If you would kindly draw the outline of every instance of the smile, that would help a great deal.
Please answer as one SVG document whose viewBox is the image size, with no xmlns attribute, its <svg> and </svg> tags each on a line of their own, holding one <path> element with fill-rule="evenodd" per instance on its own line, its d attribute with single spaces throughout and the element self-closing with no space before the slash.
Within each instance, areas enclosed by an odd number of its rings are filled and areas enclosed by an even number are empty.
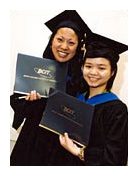
<svg viewBox="0 0 138 176">
<path fill-rule="evenodd" d="M 97 81 L 98 79 L 99 78 L 93 77 L 88 77 L 90 81 Z"/>
<path fill-rule="evenodd" d="M 62 57 L 67 57 L 68 55 L 68 53 L 60 51 L 58 51 L 59 56 Z"/>
</svg>

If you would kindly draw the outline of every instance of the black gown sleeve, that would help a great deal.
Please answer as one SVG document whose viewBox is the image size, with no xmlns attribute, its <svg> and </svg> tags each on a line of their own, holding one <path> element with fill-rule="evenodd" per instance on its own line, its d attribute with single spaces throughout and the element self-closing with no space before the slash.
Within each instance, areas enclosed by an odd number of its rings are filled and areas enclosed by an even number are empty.
<svg viewBox="0 0 138 176">
<path fill-rule="evenodd" d="M 112 106 L 107 107 L 103 110 L 102 108 L 98 109 L 96 113 L 96 118 L 94 119 L 92 128 L 91 133 L 91 137 L 90 142 L 84 153 L 85 157 L 85 164 L 88 165 L 104 165 L 108 166 L 111 165 L 118 166 L 125 165 L 127 164 L 128 148 L 128 114 L 126 105 L 122 103 L 118 103 L 120 104 L 115 104 Z"/>
<path fill-rule="evenodd" d="M 40 115 L 42 115 L 42 113 L 46 105 L 47 98 L 46 100 L 46 98 L 42 98 L 39 100 L 34 101 L 30 102 L 31 101 L 27 101 L 24 99 L 18 99 L 18 97 L 23 96 L 23 95 L 15 93 L 14 94 L 10 96 L 10 104 L 14 112 L 14 117 L 12 127 L 16 129 L 20 128 L 19 127 L 22 123 L 24 119 L 30 118 L 36 114 L 39 116 Z"/>
</svg>

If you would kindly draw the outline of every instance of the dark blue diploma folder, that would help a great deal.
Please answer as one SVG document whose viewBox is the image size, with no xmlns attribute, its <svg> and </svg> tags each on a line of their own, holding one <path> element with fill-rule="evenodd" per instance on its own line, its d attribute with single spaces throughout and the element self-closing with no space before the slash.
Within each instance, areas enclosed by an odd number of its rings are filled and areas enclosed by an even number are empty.
<svg viewBox="0 0 138 176">
<path fill-rule="evenodd" d="M 22 54 L 18 54 L 16 68 L 16 77 L 15 81 L 14 92 L 24 94 L 28 94 L 31 90 L 35 90 L 43 97 L 47 97 L 49 94 L 49 90 L 51 87 L 60 90 L 65 91 L 66 87 L 66 81 L 67 71 L 68 67 L 66 63 L 60 63 L 54 60 L 36 57 L 28 55 Z"/>
<path fill-rule="evenodd" d="M 89 141 L 89 137 L 91 128 L 92 121 L 94 110 L 94 106 L 85 103 L 81 101 L 76 98 L 57 90 L 50 94 L 50 95 L 48 99 L 46 107 L 41 120 L 39 126 L 43 127 L 57 134 L 64 134 L 66 131 L 69 135 L 69 137 L 73 139 L 76 143 L 81 145 L 82 146 L 87 146 Z"/>
</svg>

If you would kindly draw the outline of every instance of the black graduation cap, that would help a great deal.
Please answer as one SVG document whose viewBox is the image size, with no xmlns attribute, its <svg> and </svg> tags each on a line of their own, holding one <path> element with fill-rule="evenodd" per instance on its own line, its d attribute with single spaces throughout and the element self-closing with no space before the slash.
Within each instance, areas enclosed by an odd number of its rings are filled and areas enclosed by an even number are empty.
<svg viewBox="0 0 138 176">
<path fill-rule="evenodd" d="M 90 29 L 77 12 L 76 10 L 66 10 L 64 11 L 48 21 L 45 24 L 52 32 L 56 30 L 58 29 L 56 28 L 62 27 L 71 26 L 72 28 L 79 29 L 80 34 L 85 41 L 83 42 L 86 42 L 86 46 L 90 43 L 92 42 L 99 41 L 103 43 L 104 43 L 110 47 L 116 52 L 119 54 L 120 54 L 128 50 L 128 46 L 124 44 L 108 38 L 98 34 L 92 32 Z"/>
<path fill-rule="evenodd" d="M 86 46 L 90 44 L 90 43 L 97 42 L 101 42 L 107 45 L 108 46 L 114 51 L 118 54 L 120 54 L 128 50 L 128 45 L 124 44 L 114 40 L 98 34 L 91 32 L 92 33 L 88 36 L 87 37 Z"/>
<path fill-rule="evenodd" d="M 80 36 L 81 34 L 84 38 L 84 36 L 91 33 L 91 31 L 87 25 L 80 16 L 77 12 L 76 10 L 66 10 L 56 16 L 45 23 L 45 24 L 52 32 L 56 29 L 60 27 L 65 27 L 70 25 L 71 26 L 77 27 L 78 30 L 79 28 Z"/>
</svg>

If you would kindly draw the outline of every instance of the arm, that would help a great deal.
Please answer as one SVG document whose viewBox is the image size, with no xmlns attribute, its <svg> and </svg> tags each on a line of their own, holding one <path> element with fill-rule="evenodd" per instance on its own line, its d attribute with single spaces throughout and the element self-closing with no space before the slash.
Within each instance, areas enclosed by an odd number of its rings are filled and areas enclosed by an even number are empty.
<svg viewBox="0 0 138 176">
<path fill-rule="evenodd" d="M 74 155 L 80 158 L 80 160 L 84 161 L 84 148 L 81 148 L 76 145 L 73 141 L 72 138 L 71 140 L 66 132 L 63 137 L 63 135 L 61 135 L 59 136 L 60 144 L 68 151 Z"/>
<path fill-rule="evenodd" d="M 39 94 L 35 92 L 31 92 L 31 93 L 27 95 L 24 99 L 19 99 L 19 97 L 23 96 L 22 94 L 18 94 L 16 93 L 10 96 L 10 104 L 12 108 L 14 111 L 14 113 L 13 128 L 18 129 L 21 124 L 25 118 L 29 118 L 34 116 L 34 114 L 38 114 L 38 116 L 43 111 L 46 104 L 46 100 L 45 98 L 41 98 Z M 39 111 L 40 113 L 38 113 Z"/>
<path fill-rule="evenodd" d="M 127 116 L 128 116 L 127 112 L 127 108 L 124 104 L 120 103 L 113 104 L 115 105 L 110 106 L 110 109 L 107 105 L 100 113 L 99 112 L 101 110 L 99 108 L 97 112 L 97 120 L 98 121 L 94 122 L 92 129 L 90 142 L 84 153 L 85 157 L 86 165 L 115 165 L 113 166 L 122 165 L 126 165 L 127 160 L 127 156 L 128 136 L 128 120 Z M 94 130 L 94 126 L 95 124 L 96 128 Z M 98 116 L 98 112 L 99 114 L 99 118 Z"/>
<path fill-rule="evenodd" d="M 25 108 L 27 104 L 28 103 L 24 100 L 26 99 L 19 99 L 17 98 L 23 96 L 20 94 L 14 93 L 16 94 L 11 95 L 10 98 L 10 104 L 14 112 L 14 116 L 13 125 L 12 123 L 13 128 L 18 129 L 21 124 L 23 121 L 26 116 L 27 118 Z"/>
<path fill-rule="evenodd" d="M 89 145 L 83 150 L 80 148 L 75 144 L 73 142 L 68 136 L 65 132 L 65 136 L 60 136 L 60 144 L 67 150 L 74 155 L 78 157 L 82 160 L 83 158 L 85 165 L 126 165 L 127 159 L 127 129 L 128 131 L 127 124 L 127 109 L 125 105 L 123 106 L 119 106 L 115 105 L 112 110 L 112 112 L 110 108 L 110 115 L 108 111 L 105 123 L 105 118 L 103 121 L 102 117 L 99 118 L 101 122 L 96 123 L 98 124 L 100 133 L 97 133 L 97 127 L 95 122 L 93 127 L 91 134 Z M 101 112 L 99 116 L 102 116 Z"/>
</svg>

